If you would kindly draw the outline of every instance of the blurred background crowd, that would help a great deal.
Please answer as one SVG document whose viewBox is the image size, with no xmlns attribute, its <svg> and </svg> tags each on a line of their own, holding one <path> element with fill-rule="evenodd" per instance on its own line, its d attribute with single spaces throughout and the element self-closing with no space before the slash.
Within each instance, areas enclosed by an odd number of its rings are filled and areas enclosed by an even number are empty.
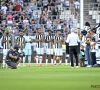
<svg viewBox="0 0 100 90">
<path fill-rule="evenodd" d="M 77 13 L 79 13 L 80 3 L 78 0 L 1 0 L 0 11 L 0 36 L 1 38 L 3 32 L 8 31 L 11 36 L 16 36 L 21 31 L 25 32 L 27 30 L 29 31 L 30 35 L 35 35 L 37 32 L 38 28 L 41 28 L 44 33 L 48 32 L 48 30 L 52 30 L 54 34 L 58 28 L 63 33 L 68 33 L 70 29 L 74 27 L 74 21 L 75 17 L 73 18 L 69 15 L 72 15 L 74 12 L 77 16 Z M 65 14 L 64 12 L 69 12 Z M 68 14 L 69 13 L 71 14 Z"/>
</svg>

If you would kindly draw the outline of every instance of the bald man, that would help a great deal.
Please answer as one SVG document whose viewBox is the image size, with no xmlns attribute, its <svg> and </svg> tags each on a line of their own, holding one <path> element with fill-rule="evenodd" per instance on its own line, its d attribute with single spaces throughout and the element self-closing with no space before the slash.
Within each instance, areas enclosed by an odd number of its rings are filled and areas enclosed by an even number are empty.
<svg viewBox="0 0 100 90">
<path fill-rule="evenodd" d="M 78 44 L 80 41 L 78 36 L 75 32 L 75 29 L 73 28 L 72 27 L 71 32 L 68 36 L 66 41 L 69 45 L 69 52 L 71 63 L 71 67 L 74 68 L 73 55 L 75 56 L 76 62 L 76 68 L 78 68 L 78 51 L 77 47 L 78 49 Z"/>
</svg>

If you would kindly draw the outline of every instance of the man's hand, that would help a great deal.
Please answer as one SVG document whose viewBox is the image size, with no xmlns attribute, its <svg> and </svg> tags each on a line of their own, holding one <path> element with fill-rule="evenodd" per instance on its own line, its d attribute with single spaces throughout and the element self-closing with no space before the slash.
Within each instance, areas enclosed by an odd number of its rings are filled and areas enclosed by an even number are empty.
<svg viewBox="0 0 100 90">
<path fill-rule="evenodd" d="M 17 56 L 14 57 L 16 61 L 18 58 Z"/>
<path fill-rule="evenodd" d="M 16 60 L 19 58 L 16 56 L 11 55 L 13 54 L 9 54 L 9 58 L 10 57 Z"/>
</svg>

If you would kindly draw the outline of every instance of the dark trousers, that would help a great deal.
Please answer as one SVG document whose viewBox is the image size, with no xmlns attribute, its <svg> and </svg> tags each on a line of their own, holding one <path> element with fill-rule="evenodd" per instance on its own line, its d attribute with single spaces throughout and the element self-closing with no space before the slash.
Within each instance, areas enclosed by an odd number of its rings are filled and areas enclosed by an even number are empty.
<svg viewBox="0 0 100 90">
<path fill-rule="evenodd" d="M 92 65 L 97 64 L 96 61 L 96 52 L 91 52 L 91 53 Z"/>
<path fill-rule="evenodd" d="M 13 69 L 17 69 L 16 63 L 12 61 L 7 61 L 9 62 L 6 62 L 8 66 L 9 66 Z"/>
<path fill-rule="evenodd" d="M 69 53 L 71 62 L 71 66 L 74 67 L 73 54 L 76 60 L 76 66 L 78 66 L 78 48 L 77 50 L 78 46 L 69 46 Z"/>
</svg>

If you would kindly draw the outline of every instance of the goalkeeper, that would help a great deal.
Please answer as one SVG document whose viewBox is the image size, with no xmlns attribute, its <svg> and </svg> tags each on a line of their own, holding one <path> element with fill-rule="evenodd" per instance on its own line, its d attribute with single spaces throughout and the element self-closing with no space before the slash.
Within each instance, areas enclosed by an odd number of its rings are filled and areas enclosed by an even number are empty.
<svg viewBox="0 0 100 90">
<path fill-rule="evenodd" d="M 6 58 L 6 64 L 12 69 L 17 69 L 17 65 L 21 62 L 22 58 L 21 60 L 22 56 L 21 58 L 20 55 L 18 52 L 19 47 L 15 45 L 12 50 L 11 48 L 7 53 Z"/>
</svg>

